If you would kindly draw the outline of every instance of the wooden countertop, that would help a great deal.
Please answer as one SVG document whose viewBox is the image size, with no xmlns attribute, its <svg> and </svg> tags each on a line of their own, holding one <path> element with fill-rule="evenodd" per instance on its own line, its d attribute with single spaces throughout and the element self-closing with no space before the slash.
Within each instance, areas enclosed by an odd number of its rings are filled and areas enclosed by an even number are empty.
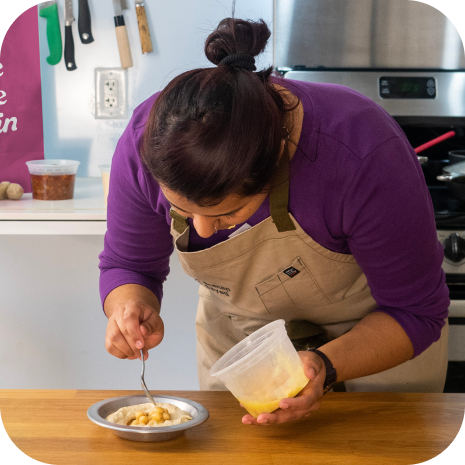
<svg viewBox="0 0 465 465">
<path fill-rule="evenodd" d="M 203 404 L 210 411 L 210 418 L 204 423 L 172 441 L 153 443 L 132 442 L 119 438 L 109 430 L 99 427 L 87 419 L 87 409 L 93 404 L 106 398 L 140 393 L 142 391 L 0 390 L 0 409 L 5 428 L 13 442 L 30 457 L 48 464 L 102 464 L 134 464 L 155 463 L 159 465 L 181 464 L 276 465 L 301 464 L 388 465 L 421 463 L 437 456 L 452 443 L 462 424 L 465 407 L 465 394 L 347 393 L 330 393 L 326 395 L 320 409 L 307 419 L 285 425 L 257 427 L 241 424 L 241 418 L 244 411 L 229 392 L 176 391 L 151 393 L 189 398 Z"/>
</svg>

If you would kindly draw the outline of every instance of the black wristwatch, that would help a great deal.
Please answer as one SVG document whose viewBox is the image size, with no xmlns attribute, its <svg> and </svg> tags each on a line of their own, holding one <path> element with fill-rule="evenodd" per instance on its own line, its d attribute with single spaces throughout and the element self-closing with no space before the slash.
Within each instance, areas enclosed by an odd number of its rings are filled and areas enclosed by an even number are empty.
<svg viewBox="0 0 465 465">
<path fill-rule="evenodd" d="M 324 384 L 324 394 L 330 390 L 335 383 L 337 379 L 337 374 L 336 370 L 327 356 L 322 352 L 315 348 L 308 348 L 307 351 L 311 351 L 315 353 L 323 359 L 326 369 L 326 376 Z"/>
</svg>

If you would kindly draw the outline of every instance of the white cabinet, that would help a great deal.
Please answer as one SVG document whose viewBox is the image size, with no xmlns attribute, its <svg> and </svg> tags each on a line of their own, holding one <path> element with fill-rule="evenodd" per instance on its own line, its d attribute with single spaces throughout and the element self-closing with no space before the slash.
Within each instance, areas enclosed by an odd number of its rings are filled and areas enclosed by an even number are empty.
<svg viewBox="0 0 465 465">
<path fill-rule="evenodd" d="M 103 197 L 103 190 L 101 178 L 76 178 L 75 192 L 72 200 L 51 201 L 33 200 L 31 192 L 18 201 L 6 200 L 0 200 L 0 235 L 104 235 L 106 231 L 106 208 Z"/>
</svg>

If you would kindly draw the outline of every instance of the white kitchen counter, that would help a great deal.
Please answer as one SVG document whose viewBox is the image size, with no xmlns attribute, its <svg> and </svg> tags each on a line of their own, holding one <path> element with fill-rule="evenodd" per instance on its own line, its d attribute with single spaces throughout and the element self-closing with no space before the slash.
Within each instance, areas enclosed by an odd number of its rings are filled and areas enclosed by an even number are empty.
<svg viewBox="0 0 465 465">
<path fill-rule="evenodd" d="M 74 199 L 70 200 L 50 201 L 32 200 L 32 193 L 26 194 L 19 201 L 5 200 L 0 200 L 0 234 L 49 235 L 103 235 L 106 231 L 106 208 L 103 196 L 103 190 L 101 178 L 81 178 L 77 177 L 75 186 Z"/>
</svg>

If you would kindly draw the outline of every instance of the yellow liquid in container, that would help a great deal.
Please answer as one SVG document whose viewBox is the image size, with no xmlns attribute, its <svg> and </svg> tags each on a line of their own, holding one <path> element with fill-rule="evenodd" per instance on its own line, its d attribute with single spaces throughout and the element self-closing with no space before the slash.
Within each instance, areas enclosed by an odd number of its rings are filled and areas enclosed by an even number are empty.
<svg viewBox="0 0 465 465">
<path fill-rule="evenodd" d="M 228 360 L 232 365 L 212 374 L 223 381 L 225 385 L 255 419 L 262 413 L 270 413 L 278 409 L 281 400 L 294 397 L 306 386 L 309 381 L 305 374 L 304 367 L 302 361 L 285 332 L 284 320 L 279 320 L 263 327 L 280 326 L 268 335 L 269 339 L 267 339 L 257 331 L 258 337 L 255 342 L 250 343 L 251 339 L 245 339 L 237 345 L 238 349 L 234 352 L 237 359 L 230 355 Z M 245 349 L 252 343 L 250 351 Z M 246 358 L 250 354 L 258 355 Z M 268 340 L 272 340 L 270 344 L 266 344 Z"/>
<path fill-rule="evenodd" d="M 279 404 L 282 399 L 294 397 L 296 395 L 304 388 L 308 381 L 306 378 L 304 383 L 293 389 L 281 398 L 272 400 L 254 401 L 240 400 L 241 403 L 252 416 L 256 418 L 262 413 L 270 413 L 279 408 Z"/>
</svg>

